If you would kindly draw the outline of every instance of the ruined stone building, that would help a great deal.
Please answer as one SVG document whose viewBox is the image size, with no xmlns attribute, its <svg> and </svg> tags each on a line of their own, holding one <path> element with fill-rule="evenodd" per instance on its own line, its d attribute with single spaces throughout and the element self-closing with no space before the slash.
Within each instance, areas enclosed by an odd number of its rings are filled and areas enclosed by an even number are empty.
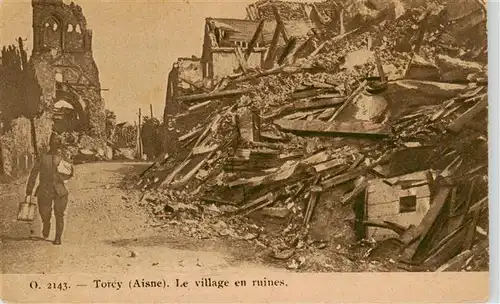
<svg viewBox="0 0 500 304">
<path fill-rule="evenodd" d="M 217 84 L 224 77 L 242 72 L 242 64 L 248 69 L 257 69 L 270 68 L 269 64 L 275 61 L 287 46 L 294 42 L 293 47 L 298 47 L 299 43 L 294 40 L 310 43 L 309 38 L 316 35 L 316 30 L 325 25 L 314 18 L 317 6 L 307 6 L 312 8 L 308 13 L 304 11 L 300 19 L 290 15 L 286 7 L 279 7 L 277 11 L 271 13 L 273 18 L 262 17 L 256 19 L 249 15 L 246 19 L 220 18 L 206 18 L 204 28 L 204 39 L 201 57 L 179 58 L 168 75 L 166 101 L 164 113 L 164 120 L 167 132 L 165 138 L 169 138 L 170 131 L 175 129 L 176 120 L 183 119 L 178 117 L 174 118 L 178 113 L 185 113 L 187 109 L 185 105 L 177 102 L 175 97 L 197 93 L 205 93 L 211 91 Z M 285 6 L 304 8 L 302 4 L 290 2 Z M 186 126 L 190 126 L 190 122 L 185 122 Z M 172 139 L 177 138 L 174 133 Z"/>
<path fill-rule="evenodd" d="M 92 31 L 87 27 L 87 23 L 81 7 L 73 3 L 67 5 L 61 0 L 33 0 L 33 34 L 34 40 L 30 66 L 35 72 L 36 81 L 40 88 L 41 111 L 47 111 L 53 114 L 55 132 L 75 131 L 87 133 L 92 136 L 100 136 L 104 130 L 104 108 L 98 70 L 92 54 Z"/>
</svg>

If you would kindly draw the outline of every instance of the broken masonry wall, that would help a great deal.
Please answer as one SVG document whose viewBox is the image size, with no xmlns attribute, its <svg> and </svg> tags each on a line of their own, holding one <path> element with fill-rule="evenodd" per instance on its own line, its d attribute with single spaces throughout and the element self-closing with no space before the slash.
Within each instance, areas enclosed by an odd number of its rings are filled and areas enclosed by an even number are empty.
<svg viewBox="0 0 500 304">
<path fill-rule="evenodd" d="M 239 62 L 233 50 L 229 51 L 219 51 L 213 50 L 212 53 L 213 75 L 215 79 L 225 76 L 233 74 L 240 67 Z M 247 61 L 249 67 L 252 68 L 260 67 L 263 60 L 263 52 L 252 52 L 249 57 Z"/>
<path fill-rule="evenodd" d="M 191 83 L 199 87 L 204 87 L 202 68 L 201 60 L 198 58 L 179 58 L 177 62 L 178 68 L 178 79 L 179 87 L 184 89 L 188 89 L 192 88 L 192 85 L 182 80 L 186 80 Z"/>
</svg>

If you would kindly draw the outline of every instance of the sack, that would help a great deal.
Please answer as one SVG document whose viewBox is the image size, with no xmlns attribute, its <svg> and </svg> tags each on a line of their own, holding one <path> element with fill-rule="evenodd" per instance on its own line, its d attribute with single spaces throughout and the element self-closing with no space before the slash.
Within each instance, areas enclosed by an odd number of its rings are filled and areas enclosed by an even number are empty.
<svg viewBox="0 0 500 304">
<path fill-rule="evenodd" d="M 37 204 L 30 202 L 22 202 L 18 204 L 20 205 L 19 206 L 17 219 L 18 221 L 31 222 L 34 220 L 37 208 Z"/>
<path fill-rule="evenodd" d="M 58 173 L 65 174 L 63 175 L 71 176 L 72 172 L 72 167 L 71 163 L 64 161 L 66 160 L 61 160 L 57 168 Z"/>
</svg>

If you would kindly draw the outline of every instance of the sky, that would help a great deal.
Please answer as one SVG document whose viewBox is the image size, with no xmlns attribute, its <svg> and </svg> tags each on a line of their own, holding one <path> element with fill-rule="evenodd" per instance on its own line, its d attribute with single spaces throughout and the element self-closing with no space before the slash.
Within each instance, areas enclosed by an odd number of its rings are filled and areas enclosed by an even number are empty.
<svg viewBox="0 0 500 304">
<path fill-rule="evenodd" d="M 150 116 L 149 104 L 153 104 L 153 116 L 162 117 L 164 108 L 167 77 L 172 65 L 178 57 L 201 56 L 205 17 L 221 17 L 242 18 L 246 16 L 245 6 L 255 1 L 240 0 L 236 1 L 191 1 L 187 0 L 169 1 L 140 1 L 134 0 L 118 1 L 76 0 L 75 3 L 80 5 L 87 20 L 87 27 L 93 29 L 93 54 L 100 73 L 101 88 L 110 90 L 102 92 L 106 108 L 115 112 L 118 121 L 137 121 L 138 108 L 142 108 L 143 115 Z M 31 0 L 0 0 L 0 46 L 15 44 L 17 36 L 27 40 L 26 45 L 29 55 L 32 48 L 32 15 Z"/>
</svg>

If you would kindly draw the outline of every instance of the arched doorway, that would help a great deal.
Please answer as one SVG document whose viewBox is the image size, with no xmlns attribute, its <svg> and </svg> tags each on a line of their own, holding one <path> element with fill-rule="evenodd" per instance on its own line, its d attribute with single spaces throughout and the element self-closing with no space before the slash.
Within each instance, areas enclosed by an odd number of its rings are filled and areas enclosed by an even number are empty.
<svg viewBox="0 0 500 304">
<path fill-rule="evenodd" d="M 53 128 L 54 132 L 58 133 L 71 132 L 81 132 L 85 131 L 86 121 L 86 116 L 83 109 L 81 105 L 77 100 L 76 96 L 67 92 L 63 92 L 59 91 L 56 95 L 56 101 L 53 106 L 53 119 L 54 123 Z"/>
</svg>

